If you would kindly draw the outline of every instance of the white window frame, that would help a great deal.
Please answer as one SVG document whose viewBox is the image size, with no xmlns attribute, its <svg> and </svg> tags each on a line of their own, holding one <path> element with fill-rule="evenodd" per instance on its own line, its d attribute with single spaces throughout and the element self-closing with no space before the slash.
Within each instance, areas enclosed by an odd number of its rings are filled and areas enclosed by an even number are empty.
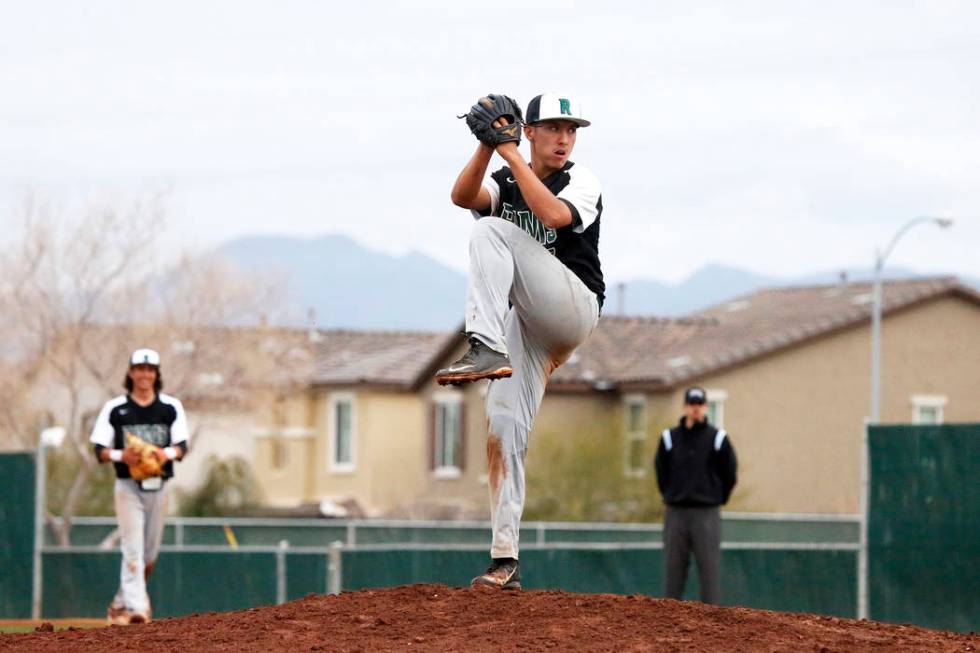
<svg viewBox="0 0 980 653">
<path fill-rule="evenodd" d="M 712 425 L 719 429 L 725 428 L 724 409 L 724 404 L 728 397 L 727 391 L 720 389 L 706 389 L 706 397 L 708 404 L 708 412 L 710 413 L 712 404 L 714 404 L 714 419 L 710 420 Z"/>
<path fill-rule="evenodd" d="M 948 398 L 943 395 L 912 395 L 910 399 L 912 406 L 912 424 L 943 424 L 945 420 L 944 409 L 948 402 Z M 923 420 L 922 411 L 925 408 L 936 409 L 937 422 L 927 422 Z"/>
<path fill-rule="evenodd" d="M 441 436 L 439 420 L 441 413 L 438 409 L 440 405 L 456 405 L 460 410 L 458 414 L 460 418 L 458 446 L 462 457 L 464 449 L 462 440 L 464 436 L 463 413 L 462 409 L 464 398 L 463 393 L 459 392 L 446 391 L 433 393 L 432 399 L 435 412 L 433 423 L 434 433 L 430 434 L 433 439 L 433 454 L 434 458 L 431 462 L 433 470 L 433 476 L 440 479 L 455 479 L 460 478 L 462 471 L 461 467 L 453 465 L 445 466 L 438 466 L 437 462 L 440 455 Z"/>
<path fill-rule="evenodd" d="M 331 393 L 328 402 L 328 449 L 327 454 L 328 470 L 332 473 L 342 474 L 352 473 L 356 470 L 357 450 L 357 414 L 355 393 Z M 337 446 L 337 416 L 338 406 L 342 403 L 348 403 L 350 407 L 350 462 L 340 462 L 336 460 Z"/>
<path fill-rule="evenodd" d="M 631 454 L 633 450 L 634 443 L 639 441 L 643 447 L 647 439 L 648 416 L 647 411 L 647 398 L 645 394 L 636 393 L 623 395 L 623 407 L 624 455 L 624 476 L 631 478 L 641 478 L 647 475 L 647 467 L 642 459 L 639 462 L 639 467 L 631 467 Z M 638 405 L 641 407 L 640 430 L 636 431 L 631 429 L 631 408 Z"/>
</svg>

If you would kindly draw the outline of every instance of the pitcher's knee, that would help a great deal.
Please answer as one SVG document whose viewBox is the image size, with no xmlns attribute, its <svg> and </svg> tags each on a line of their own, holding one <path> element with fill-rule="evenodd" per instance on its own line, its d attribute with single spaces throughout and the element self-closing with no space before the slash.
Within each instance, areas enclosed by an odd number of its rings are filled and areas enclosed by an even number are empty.
<svg viewBox="0 0 980 653">
<path fill-rule="evenodd" d="M 476 242 L 483 241 L 489 239 L 500 239 L 504 237 L 505 229 L 512 223 L 494 216 L 489 216 L 477 220 L 473 228 L 470 239 L 471 246 Z"/>
</svg>

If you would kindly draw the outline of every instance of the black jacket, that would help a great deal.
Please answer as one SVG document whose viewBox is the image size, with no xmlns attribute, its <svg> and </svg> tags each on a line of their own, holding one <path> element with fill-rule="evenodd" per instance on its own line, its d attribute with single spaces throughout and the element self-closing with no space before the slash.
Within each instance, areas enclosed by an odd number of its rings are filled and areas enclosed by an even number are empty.
<svg viewBox="0 0 980 653">
<path fill-rule="evenodd" d="M 678 426 L 663 432 L 654 463 L 658 479 L 658 484 L 665 503 L 676 506 L 718 506 L 727 502 L 736 482 L 737 461 L 734 449 L 725 431 L 714 427 L 706 419 L 687 430 L 683 416 Z"/>
</svg>

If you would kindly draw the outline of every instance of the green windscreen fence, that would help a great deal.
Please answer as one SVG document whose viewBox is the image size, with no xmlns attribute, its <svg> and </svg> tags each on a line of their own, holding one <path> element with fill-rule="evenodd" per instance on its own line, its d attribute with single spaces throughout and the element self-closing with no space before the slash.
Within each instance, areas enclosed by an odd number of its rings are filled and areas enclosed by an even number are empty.
<svg viewBox="0 0 980 653">
<path fill-rule="evenodd" d="M 209 611 L 225 611 L 276 603 L 278 597 L 289 600 L 327 591 L 328 553 L 291 551 L 279 560 L 273 551 L 164 552 L 148 588 L 156 617 L 169 617 Z M 725 550 L 722 555 L 722 581 L 725 604 L 853 617 L 856 610 L 856 552 L 849 550 Z M 547 548 L 522 551 L 522 582 L 527 589 L 559 589 L 576 592 L 663 595 L 662 549 L 626 546 L 615 548 Z M 341 553 L 342 588 L 347 591 L 419 583 L 439 583 L 463 588 L 488 564 L 486 550 L 452 548 L 396 549 L 346 550 Z M 47 618 L 101 617 L 119 582 L 119 552 L 64 549 L 44 553 L 43 616 Z M 697 575 L 693 566 L 685 597 L 695 599 L 698 595 Z"/>
<path fill-rule="evenodd" d="M 171 552 L 161 553 L 148 588 L 155 617 L 170 617 L 210 611 L 229 611 L 277 603 L 277 568 L 275 552 L 201 552 L 197 551 Z M 53 551 L 43 554 L 43 618 L 104 617 L 107 606 L 118 588 L 120 577 L 120 554 L 114 550 L 102 552 L 78 552 L 67 549 L 62 552 Z M 325 585 L 321 584 L 310 591 L 322 593 Z M 302 583 L 302 574 L 296 569 L 295 581 Z"/>
<path fill-rule="evenodd" d="M 0 491 L 3 495 L 0 501 L 0 618 L 29 618 L 31 613 L 32 565 L 34 538 L 35 473 L 35 455 L 31 453 L 0 454 Z"/>
<path fill-rule="evenodd" d="M 869 612 L 872 619 L 960 631 L 980 630 L 980 424 L 951 424 L 935 426 L 878 426 L 869 429 L 870 476 L 868 549 L 869 559 Z"/>
<path fill-rule="evenodd" d="M 806 612 L 853 617 L 856 613 L 856 551 L 846 550 L 724 549 L 722 553 L 721 569 L 724 604 L 776 610 Z M 527 589 L 560 589 L 571 592 L 663 595 L 663 558 L 661 549 L 626 546 L 619 548 L 553 548 L 521 550 L 522 585 Z M 346 589 L 362 589 L 420 582 L 435 582 L 455 586 L 467 586 L 488 561 L 486 552 L 450 550 L 350 551 L 343 555 L 343 584 Z M 684 598 L 696 599 L 698 595 L 696 568 L 693 563 Z"/>
</svg>

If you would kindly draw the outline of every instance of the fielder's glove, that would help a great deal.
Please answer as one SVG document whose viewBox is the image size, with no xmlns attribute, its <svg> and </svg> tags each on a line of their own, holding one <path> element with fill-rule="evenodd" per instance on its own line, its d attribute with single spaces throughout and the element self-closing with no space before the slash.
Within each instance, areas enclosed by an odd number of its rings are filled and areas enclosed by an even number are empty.
<svg viewBox="0 0 980 653">
<path fill-rule="evenodd" d="M 139 454 L 139 462 L 133 465 L 129 465 L 130 476 L 137 481 L 141 481 L 145 479 L 164 475 L 161 462 L 157 454 L 157 448 L 138 437 L 132 434 L 127 432 L 126 437 L 127 446 L 133 448 Z"/>
<path fill-rule="evenodd" d="M 511 142 L 520 143 L 523 115 L 518 103 L 506 95 L 490 94 L 479 99 L 464 116 L 467 124 L 471 131 L 481 143 L 494 147 L 502 143 Z M 499 119 L 508 124 L 495 128 L 491 124 Z"/>
</svg>

